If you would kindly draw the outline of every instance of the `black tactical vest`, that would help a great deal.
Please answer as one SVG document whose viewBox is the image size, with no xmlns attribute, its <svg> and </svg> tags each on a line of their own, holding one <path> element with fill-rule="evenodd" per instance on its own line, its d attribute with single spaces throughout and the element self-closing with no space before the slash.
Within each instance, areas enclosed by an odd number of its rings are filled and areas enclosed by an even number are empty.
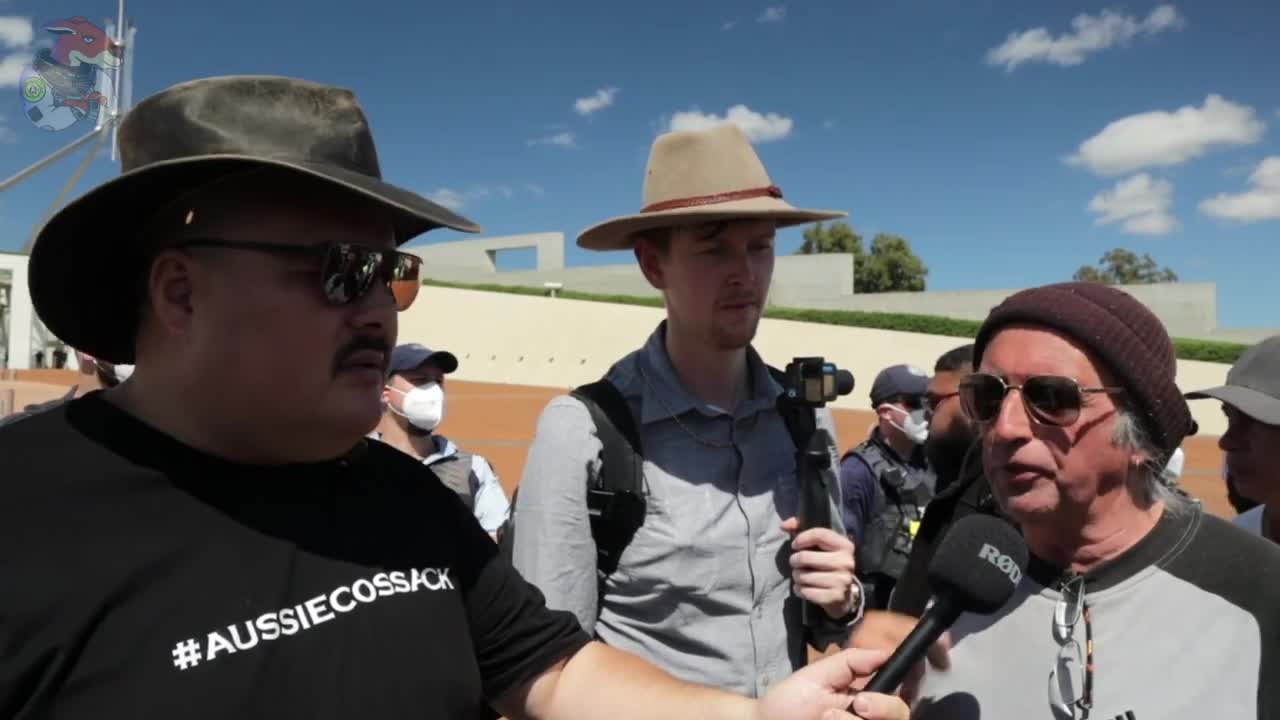
<svg viewBox="0 0 1280 720">
<path fill-rule="evenodd" d="M 917 468 L 895 461 L 885 448 L 874 439 L 869 439 L 847 453 L 856 455 L 867 464 L 876 478 L 878 490 L 873 514 L 866 522 L 862 543 L 856 549 L 856 572 L 865 584 L 877 584 L 877 598 L 869 598 L 868 608 L 875 604 L 886 605 L 888 591 L 905 570 L 916 530 L 923 516 L 925 507 L 932 498 L 937 485 L 932 470 Z"/>
<path fill-rule="evenodd" d="M 474 496 L 478 483 L 473 479 L 472 466 L 472 454 L 459 450 L 454 455 L 443 458 L 429 465 L 430 470 L 449 488 L 459 496 L 468 510 L 473 511 L 475 503 Z"/>
</svg>

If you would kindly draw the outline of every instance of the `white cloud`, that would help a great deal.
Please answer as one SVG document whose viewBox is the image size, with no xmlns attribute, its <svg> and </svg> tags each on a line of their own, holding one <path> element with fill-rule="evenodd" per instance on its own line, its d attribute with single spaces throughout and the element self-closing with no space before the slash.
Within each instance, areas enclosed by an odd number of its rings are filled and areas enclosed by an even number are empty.
<svg viewBox="0 0 1280 720">
<path fill-rule="evenodd" d="M 791 133 L 793 122 L 791 118 L 775 113 L 762 114 L 751 110 L 745 105 L 740 104 L 729 108 L 727 114 L 723 117 L 713 114 L 704 113 L 696 109 L 673 113 L 668 126 L 671 131 L 703 130 L 728 122 L 735 123 L 753 143 L 767 142 L 783 139 Z"/>
<path fill-rule="evenodd" d="M 1145 235 L 1165 235 L 1178 228 L 1178 221 L 1171 214 L 1173 184 L 1166 180 L 1154 179 L 1145 172 L 1118 182 L 1111 190 L 1100 193 L 1092 198 L 1087 209 L 1097 215 L 1096 224 L 1103 225 L 1120 222 L 1125 233 Z"/>
<path fill-rule="evenodd" d="M 1144 20 L 1105 9 L 1098 15 L 1080 14 L 1071 20 L 1072 30 L 1055 38 L 1046 27 L 1010 33 L 1004 43 L 988 51 L 986 58 L 988 64 L 1005 66 L 1006 71 L 1011 71 L 1021 64 L 1029 62 L 1043 62 L 1064 67 L 1082 64 L 1087 56 L 1128 42 L 1138 35 L 1153 35 L 1185 26 L 1185 20 L 1171 4 L 1157 6 Z"/>
<path fill-rule="evenodd" d="M 575 111 L 580 115 L 587 116 L 612 105 L 618 90 L 615 86 L 598 90 L 593 95 L 586 97 L 577 99 L 574 104 Z"/>
<path fill-rule="evenodd" d="M 440 205 L 455 211 L 461 209 L 465 203 L 465 199 L 462 194 L 448 188 L 441 188 L 433 192 L 427 193 L 426 197 L 430 200 Z"/>
<path fill-rule="evenodd" d="M 576 142 L 574 133 L 565 131 L 550 136 L 534 139 L 527 141 L 527 146 L 548 145 L 552 145 L 566 147 L 576 147 Z"/>
<path fill-rule="evenodd" d="M 757 19 L 758 23 L 780 22 L 785 18 L 786 10 L 785 6 L 773 6 L 766 9 Z"/>
<path fill-rule="evenodd" d="M 18 51 L 0 56 L 0 88 L 18 87 L 22 73 L 31 60 L 30 54 L 27 50 L 34 40 L 34 26 L 29 18 L 14 16 L 0 16 L 0 48 Z"/>
<path fill-rule="evenodd" d="M 725 21 L 721 26 L 721 31 L 729 31 L 733 29 L 737 25 L 738 21 L 736 20 L 731 20 L 729 21 Z"/>
<path fill-rule="evenodd" d="M 0 58 L 0 88 L 12 88 L 18 86 L 23 72 L 30 62 L 30 56 L 23 54 L 12 54 Z"/>
<path fill-rule="evenodd" d="M 1209 94 L 1202 107 L 1184 106 L 1174 111 L 1152 111 L 1131 115 L 1109 123 L 1101 132 L 1083 142 L 1076 153 L 1066 159 L 1067 164 L 1086 167 L 1099 175 L 1116 175 L 1131 172 L 1144 167 L 1165 167 L 1177 165 L 1200 156 L 1217 146 L 1234 146 L 1252 144 L 1261 140 L 1266 127 L 1251 107 L 1233 103 L 1215 94 Z"/>
<path fill-rule="evenodd" d="M 537 184 L 530 183 L 525 186 L 528 191 L 536 195 L 541 196 L 545 194 L 545 189 L 541 186 Z"/>
<path fill-rule="evenodd" d="M 500 197 L 504 199 L 511 199 L 515 197 L 517 191 L 510 185 L 501 184 L 499 185 L 476 185 L 465 191 L 460 191 L 449 188 L 440 188 L 433 192 L 424 194 L 428 199 L 453 210 L 458 210 L 475 201 L 491 197 Z M 533 194 L 541 195 L 544 191 L 541 187 L 528 183 L 524 188 Z"/>
<path fill-rule="evenodd" d="M 1234 194 L 1222 193 L 1201 202 L 1199 206 L 1201 212 L 1216 218 L 1244 222 L 1253 222 L 1269 220 L 1280 220 L 1280 156 L 1269 156 L 1262 161 L 1249 177 L 1251 188 L 1241 193 Z"/>
<path fill-rule="evenodd" d="M 24 49 L 30 46 L 34 40 L 34 26 L 30 18 L 15 16 L 0 16 L 0 47 L 11 49 Z"/>
</svg>

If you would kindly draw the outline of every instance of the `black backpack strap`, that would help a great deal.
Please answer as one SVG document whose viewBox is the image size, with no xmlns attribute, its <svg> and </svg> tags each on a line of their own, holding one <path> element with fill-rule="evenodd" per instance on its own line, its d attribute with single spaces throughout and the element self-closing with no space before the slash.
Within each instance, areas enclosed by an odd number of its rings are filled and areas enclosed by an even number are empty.
<svg viewBox="0 0 1280 720">
<path fill-rule="evenodd" d="M 627 400 L 613 384 L 605 378 L 573 389 L 570 394 L 584 403 L 592 418 L 603 446 L 602 453 L 603 467 L 609 469 L 618 468 L 619 472 L 602 472 L 597 478 L 593 489 L 604 490 L 640 492 L 641 446 L 636 422 Z"/>
<path fill-rule="evenodd" d="M 584 404 L 592 419 L 601 442 L 601 469 L 595 480 L 585 488 L 591 529 L 597 549 L 598 573 L 603 577 L 615 571 L 622 552 L 643 523 L 645 512 L 643 481 L 643 461 L 637 425 L 626 398 L 608 380 L 603 379 L 573 389 L 570 394 Z M 518 486 L 510 499 L 510 513 L 499 532 L 500 553 L 511 562 L 514 543 L 514 520 L 519 492 Z"/>
<path fill-rule="evenodd" d="M 603 577 L 613 573 L 623 552 L 644 520 L 646 508 L 643 480 L 643 455 L 636 422 L 627 400 L 610 381 L 603 379 L 574 389 L 570 394 L 584 403 L 591 416 L 602 444 L 601 457 L 602 467 L 594 482 L 586 488 L 591 527 L 597 550 L 598 571 Z"/>
</svg>

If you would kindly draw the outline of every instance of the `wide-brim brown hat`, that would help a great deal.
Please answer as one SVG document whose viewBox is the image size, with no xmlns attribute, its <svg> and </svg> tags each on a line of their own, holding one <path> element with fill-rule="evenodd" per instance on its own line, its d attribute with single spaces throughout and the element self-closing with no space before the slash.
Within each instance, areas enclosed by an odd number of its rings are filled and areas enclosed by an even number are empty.
<svg viewBox="0 0 1280 720">
<path fill-rule="evenodd" d="M 632 247 L 637 233 L 662 227 L 735 219 L 773 219 L 781 227 L 847 217 L 846 211 L 799 209 L 784 200 L 782 192 L 773 182 L 744 132 L 735 123 L 723 123 L 707 130 L 669 132 L 658 137 L 651 148 L 644 184 L 642 206 L 638 213 L 612 218 L 585 229 L 576 240 L 580 247 L 593 250 L 618 250 Z"/>
<path fill-rule="evenodd" d="M 70 346 L 112 363 L 133 363 L 135 331 L 140 302 L 138 280 L 145 258 L 141 234 L 154 215 L 196 189 L 245 171 L 271 168 L 343 189 L 384 209 L 394 226 L 397 246 L 429 230 L 442 227 L 473 233 L 482 231 L 476 223 L 417 194 L 383 181 L 369 120 L 350 90 L 287 77 L 265 76 L 230 76 L 200 79 L 173 86 L 137 104 L 124 118 L 117 133 L 123 173 L 91 190 L 59 211 L 39 230 L 29 260 L 29 286 L 34 308 L 47 329 Z"/>
</svg>

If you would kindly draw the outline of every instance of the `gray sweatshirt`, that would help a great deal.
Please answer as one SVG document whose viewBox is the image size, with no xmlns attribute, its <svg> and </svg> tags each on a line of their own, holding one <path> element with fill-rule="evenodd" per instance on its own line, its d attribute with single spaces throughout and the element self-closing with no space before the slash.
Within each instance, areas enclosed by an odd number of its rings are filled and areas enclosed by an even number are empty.
<svg viewBox="0 0 1280 720">
<path fill-rule="evenodd" d="M 1073 717 L 1052 711 L 1050 697 L 1070 702 L 1083 697 L 1088 630 L 1092 629 L 1093 663 L 1092 710 L 1085 716 L 1077 706 L 1074 717 L 1096 720 L 1244 720 L 1280 718 L 1280 545 L 1266 542 L 1206 513 L 1196 504 L 1179 516 L 1166 512 L 1155 528 L 1131 550 L 1082 578 L 1090 628 L 1083 613 L 1068 612 L 1059 619 L 1077 619 L 1068 636 L 1055 626 L 1055 612 L 1070 608 L 1061 591 L 1065 573 L 1034 557 L 1014 598 L 996 616 L 963 615 L 953 627 L 952 669 L 943 673 L 929 668 L 912 720 L 1029 720 Z M 1073 651 L 1079 642 L 1079 662 Z"/>
</svg>

